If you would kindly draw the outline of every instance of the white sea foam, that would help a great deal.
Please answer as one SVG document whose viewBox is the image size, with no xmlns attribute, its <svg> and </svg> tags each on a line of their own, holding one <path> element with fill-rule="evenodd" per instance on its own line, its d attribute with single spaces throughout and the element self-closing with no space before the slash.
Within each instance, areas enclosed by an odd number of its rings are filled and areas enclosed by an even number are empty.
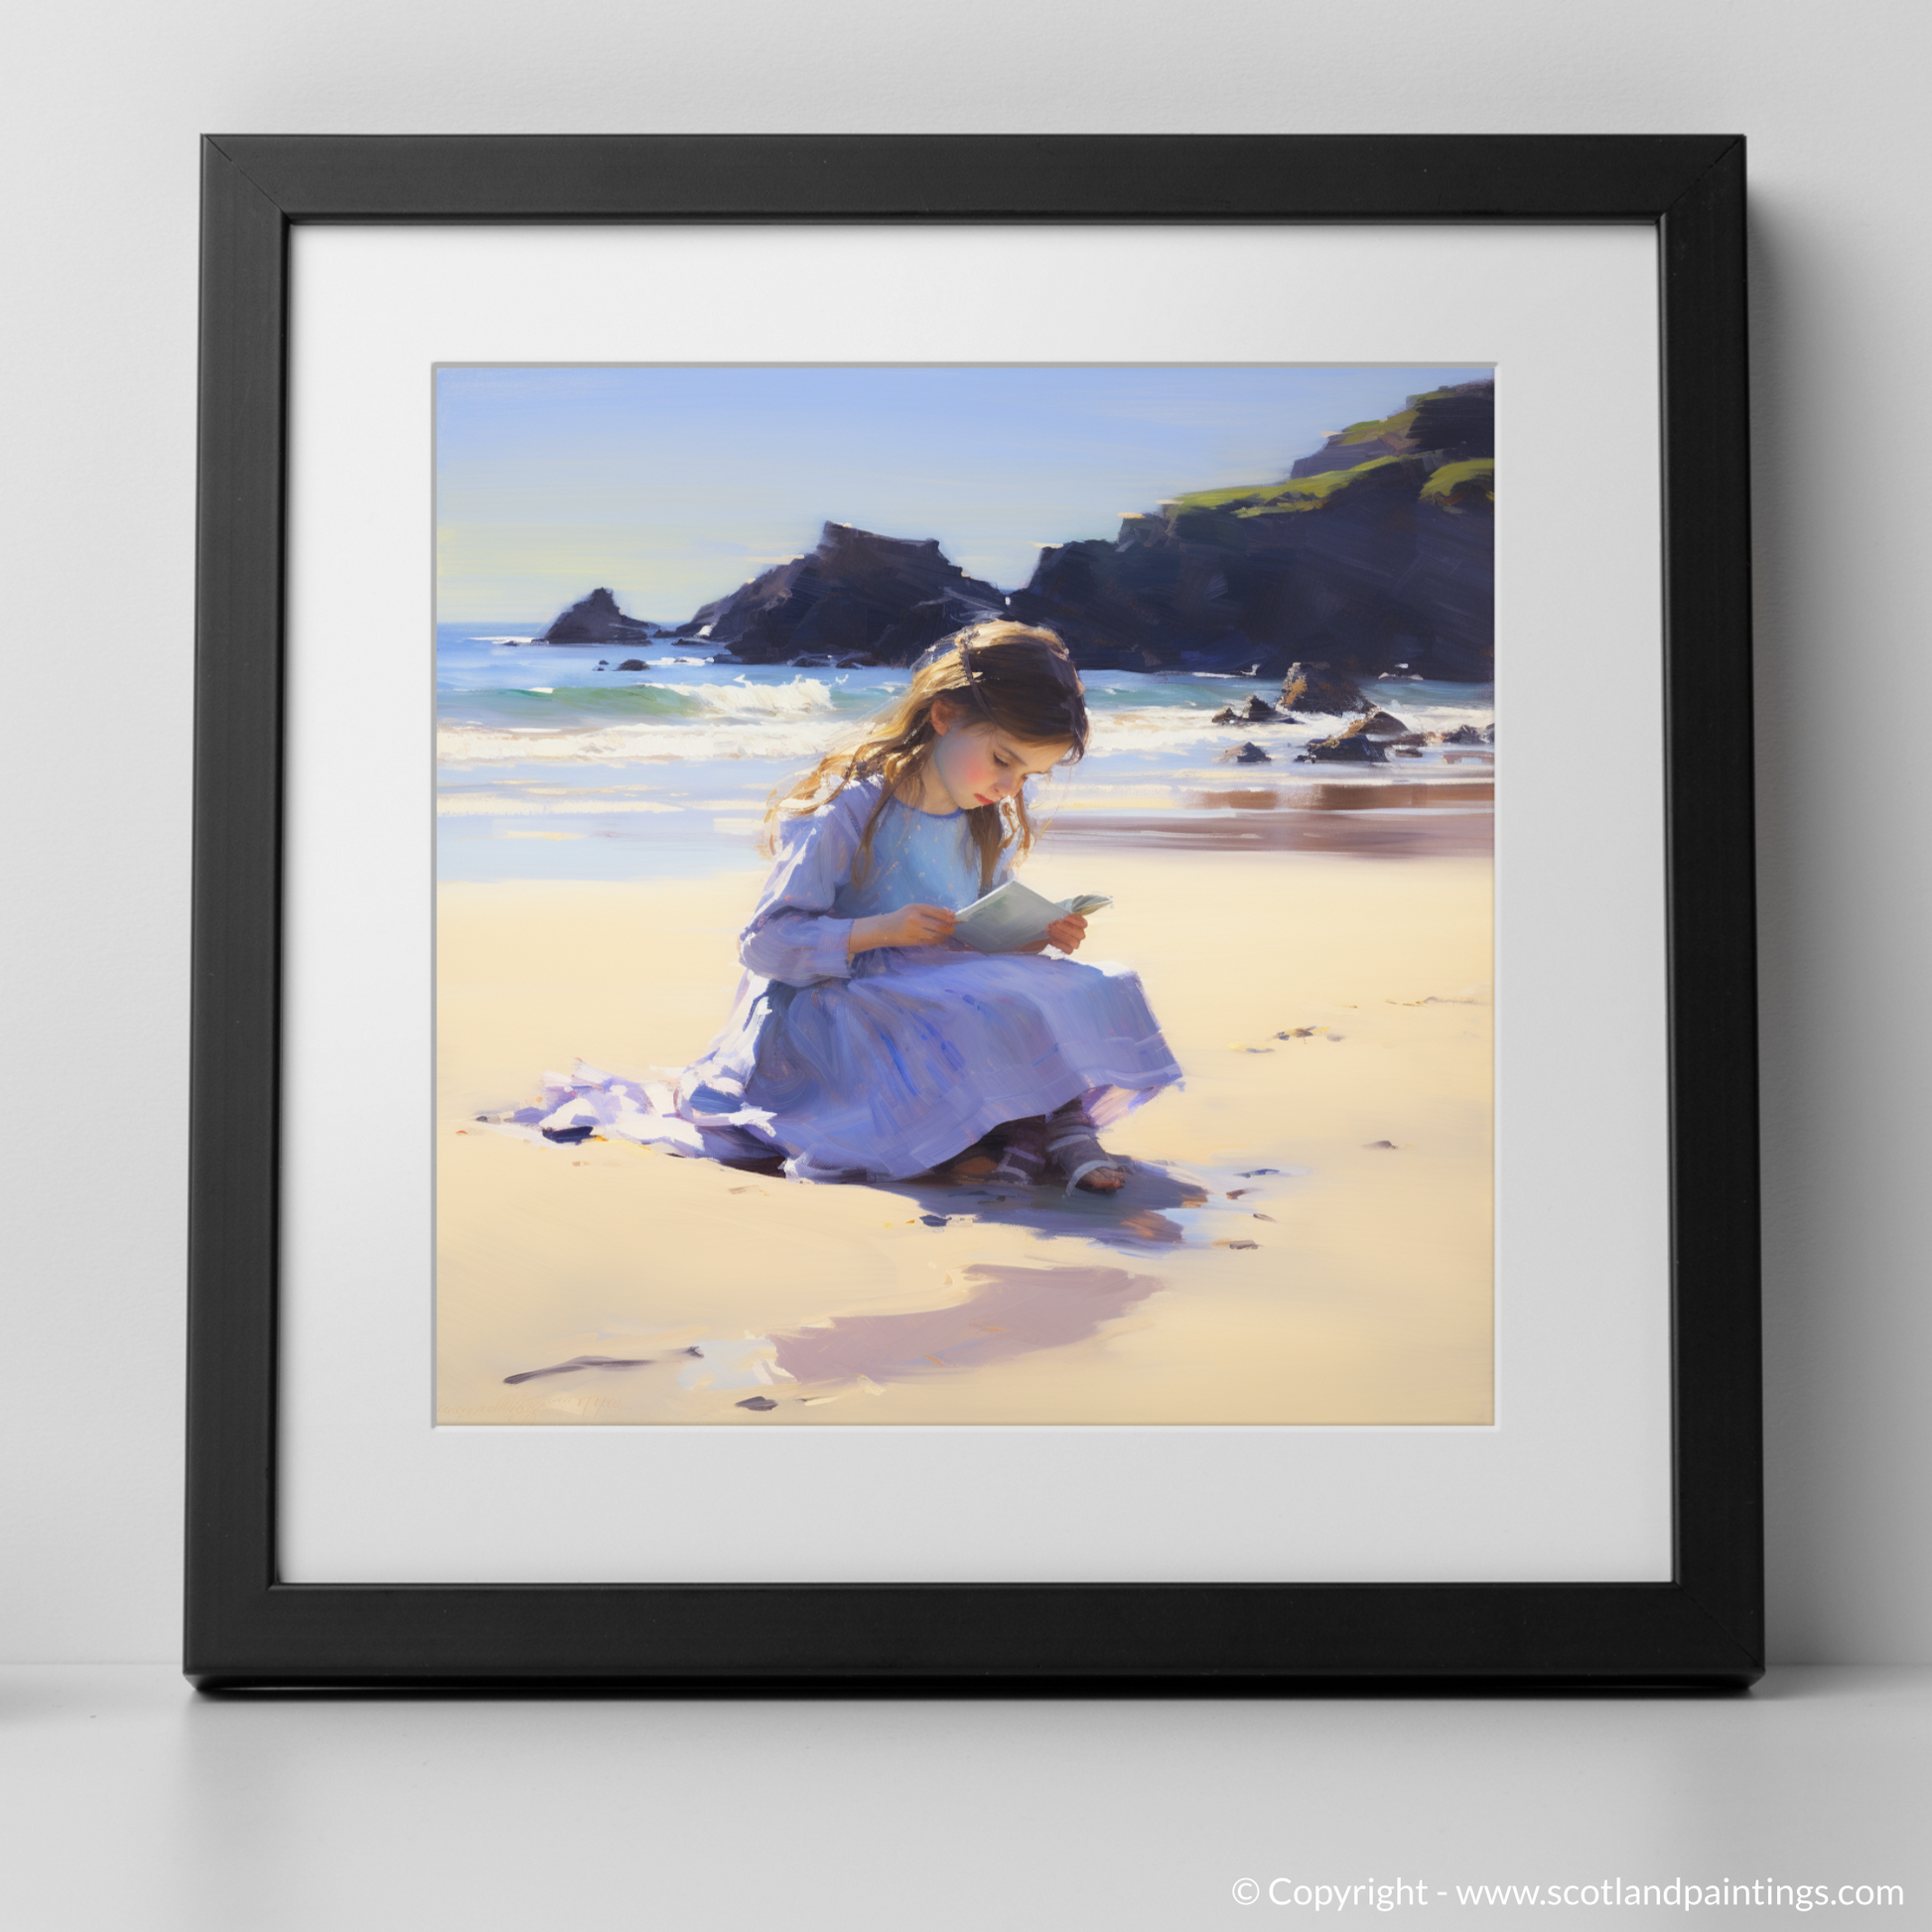
<svg viewBox="0 0 1932 1932">
<path fill-rule="evenodd" d="M 1211 714 L 1196 707 L 1148 706 L 1091 712 L 1088 756 L 1185 751 L 1197 748 L 1218 748 L 1226 742 L 1226 728 L 1210 724 Z"/>
<path fill-rule="evenodd" d="M 680 805 L 633 797 L 616 796 L 595 791 L 546 795 L 520 792 L 446 792 L 437 798 L 437 815 L 460 817 L 478 816 L 600 815 L 611 813 L 671 813 L 681 809 Z"/>
<path fill-rule="evenodd" d="M 833 685 L 800 675 L 783 684 L 755 684 L 741 677 L 725 683 L 658 683 L 654 687 L 694 700 L 703 711 L 736 717 L 791 717 L 831 713 L 837 708 Z"/>
<path fill-rule="evenodd" d="M 446 766 L 529 761 L 621 762 L 640 760 L 710 761 L 723 759 L 797 760 L 814 759 L 830 750 L 839 733 L 833 719 L 822 718 L 813 723 L 658 723 L 573 730 L 555 729 L 518 730 L 457 725 L 445 726 L 438 733 L 438 762 Z"/>
</svg>

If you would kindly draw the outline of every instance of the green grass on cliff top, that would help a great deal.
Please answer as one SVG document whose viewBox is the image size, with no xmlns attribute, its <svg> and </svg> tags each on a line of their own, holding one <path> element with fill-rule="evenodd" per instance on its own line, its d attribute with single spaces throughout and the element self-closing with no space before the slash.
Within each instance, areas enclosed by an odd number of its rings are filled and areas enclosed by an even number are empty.
<svg viewBox="0 0 1932 1932">
<path fill-rule="evenodd" d="M 1431 475 L 1421 492 L 1422 500 L 1447 508 L 1458 501 L 1468 501 L 1480 496 L 1494 501 L 1494 458 L 1471 459 L 1442 466 Z"/>
<path fill-rule="evenodd" d="M 1420 411 L 1420 404 L 1454 393 L 1449 386 L 1434 390 L 1420 393 L 1409 398 L 1409 407 L 1386 418 L 1356 423 L 1339 432 L 1335 442 L 1342 447 L 1384 437 L 1395 439 L 1408 436 Z"/>
<path fill-rule="evenodd" d="M 1387 418 L 1361 422 L 1349 426 L 1339 433 L 1337 440 L 1340 445 L 1346 446 L 1384 437 L 1406 437 L 1419 412 L 1418 407 L 1412 406 Z M 1413 402 L 1418 405 L 1428 396 L 1418 396 Z M 1436 391 L 1427 395 L 1443 394 L 1447 391 Z"/>
<path fill-rule="evenodd" d="M 1348 468 L 1266 485 L 1243 485 L 1186 493 L 1171 502 L 1171 515 L 1205 510 L 1225 510 L 1244 517 L 1307 511 L 1323 505 L 1370 473 L 1402 461 L 1402 457 L 1385 455 Z M 1493 501 L 1493 458 L 1481 458 L 1441 467 L 1423 486 L 1421 499 L 1449 508 L 1458 494 L 1467 501 L 1480 478 Z M 1411 397 L 1411 406 L 1389 417 L 1352 424 L 1338 434 L 1337 446 L 1361 444 L 1384 438 L 1406 438 L 1423 402 L 1451 393 L 1447 387 Z"/>
<path fill-rule="evenodd" d="M 1338 470 L 1269 485 L 1248 485 L 1189 493 L 1173 500 L 1173 514 L 1199 510 L 1230 510 L 1239 517 L 1305 511 L 1320 506 L 1371 473 L 1402 463 L 1401 457 L 1384 456 L 1346 470 Z"/>
</svg>

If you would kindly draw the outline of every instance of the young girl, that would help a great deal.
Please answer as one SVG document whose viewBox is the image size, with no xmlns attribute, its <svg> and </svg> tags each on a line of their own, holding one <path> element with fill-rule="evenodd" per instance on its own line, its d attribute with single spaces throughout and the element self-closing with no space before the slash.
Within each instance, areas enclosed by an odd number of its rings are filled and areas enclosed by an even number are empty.
<svg viewBox="0 0 1932 1932">
<path fill-rule="evenodd" d="M 746 974 L 731 1022 L 675 1086 L 648 1092 L 648 1112 L 675 1115 L 678 1133 L 639 1133 L 638 1122 L 605 1121 L 621 1131 L 731 1159 L 783 1154 L 786 1173 L 812 1181 L 906 1177 L 945 1165 L 991 1137 L 998 1180 L 1027 1184 L 1048 1168 L 1068 1187 L 1110 1193 L 1126 1180 L 1124 1164 L 1101 1148 L 1095 1132 L 1181 1076 L 1132 972 L 1067 959 L 1085 937 L 1085 919 L 1069 914 L 1029 950 L 984 956 L 952 937 L 955 912 L 1006 880 L 1035 837 L 1024 791 L 1028 779 L 1082 755 L 1089 731 L 1079 678 L 1053 632 L 999 621 L 962 629 L 925 655 L 904 695 L 873 721 L 856 749 L 830 756 L 772 802 L 766 825 L 776 864 L 739 943 Z"/>
</svg>

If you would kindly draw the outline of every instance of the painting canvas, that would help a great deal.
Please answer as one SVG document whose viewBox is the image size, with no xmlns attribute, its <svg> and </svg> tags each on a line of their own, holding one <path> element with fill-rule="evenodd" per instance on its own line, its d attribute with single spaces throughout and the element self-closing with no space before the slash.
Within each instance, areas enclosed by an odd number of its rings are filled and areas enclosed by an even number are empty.
<svg viewBox="0 0 1932 1932">
<path fill-rule="evenodd" d="M 447 1426 L 1486 1425 L 1493 1419 L 1492 974 L 1494 370 L 1457 365 L 446 365 L 436 369 L 437 1420 Z"/>
</svg>

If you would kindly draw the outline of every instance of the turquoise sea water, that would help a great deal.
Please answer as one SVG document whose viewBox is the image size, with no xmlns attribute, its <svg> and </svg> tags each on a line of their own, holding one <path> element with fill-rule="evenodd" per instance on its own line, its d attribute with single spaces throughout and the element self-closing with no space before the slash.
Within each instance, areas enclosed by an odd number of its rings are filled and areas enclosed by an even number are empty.
<svg viewBox="0 0 1932 1932">
<path fill-rule="evenodd" d="M 626 879 L 759 867 L 758 828 L 770 790 L 823 755 L 907 682 L 904 670 L 811 670 L 720 664 L 690 640 L 597 647 L 532 645 L 529 625 L 483 623 L 438 626 L 438 873 L 443 880 Z M 1254 693 L 1274 700 L 1280 682 L 1203 674 L 1098 671 L 1085 680 L 1093 737 L 1086 759 L 1033 788 L 1035 807 L 1068 837 L 1158 818 L 1169 835 L 1245 836 L 1230 821 L 1269 821 L 1254 837 L 1277 832 L 1290 812 L 1334 811 L 1358 795 L 1364 808 L 1479 810 L 1459 802 L 1490 769 L 1488 755 L 1436 750 L 1375 768 L 1295 764 L 1294 754 L 1333 725 L 1215 727 L 1211 714 Z M 1373 695 L 1414 730 L 1437 733 L 1494 718 L 1492 687 L 1392 679 L 1377 682 Z M 1269 763 L 1230 765 L 1217 756 L 1248 738 L 1266 748 Z"/>
</svg>

